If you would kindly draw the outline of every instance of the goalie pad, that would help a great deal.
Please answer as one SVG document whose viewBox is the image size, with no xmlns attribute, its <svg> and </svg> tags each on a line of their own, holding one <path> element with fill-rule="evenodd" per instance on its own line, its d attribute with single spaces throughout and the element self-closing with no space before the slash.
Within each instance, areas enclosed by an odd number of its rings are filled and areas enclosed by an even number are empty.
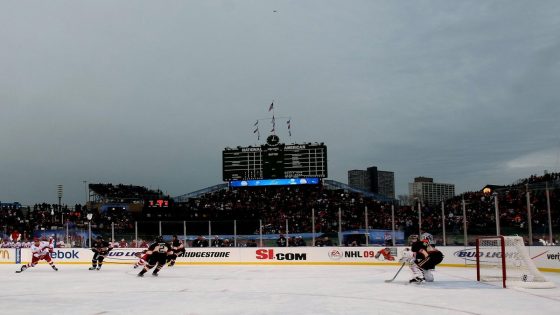
<svg viewBox="0 0 560 315">
<path fill-rule="evenodd" d="M 402 256 L 399 260 L 399 262 L 401 262 L 412 263 L 414 260 L 414 253 L 410 251 L 403 251 Z"/>
<path fill-rule="evenodd" d="M 423 271 L 416 263 L 412 263 L 411 265 L 410 263 L 410 268 L 414 276 L 415 277 L 419 278 L 424 279 L 424 275 Z"/>
<path fill-rule="evenodd" d="M 432 282 L 434 281 L 434 277 L 432 272 L 430 271 L 432 270 L 423 270 L 423 272 L 424 278 L 426 282 Z"/>
</svg>

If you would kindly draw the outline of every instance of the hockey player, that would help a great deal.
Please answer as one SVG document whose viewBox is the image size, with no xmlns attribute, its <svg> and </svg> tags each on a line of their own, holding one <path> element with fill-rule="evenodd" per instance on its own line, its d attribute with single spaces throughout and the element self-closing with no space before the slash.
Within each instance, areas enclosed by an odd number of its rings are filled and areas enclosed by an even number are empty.
<svg viewBox="0 0 560 315">
<path fill-rule="evenodd" d="M 89 270 L 100 270 L 102 266 L 104 258 L 113 247 L 109 244 L 109 242 L 103 240 L 102 236 L 97 236 L 96 241 L 92 244 L 92 248 L 91 249 L 94 253 L 94 255 L 92 259 L 92 267 L 89 268 Z"/>
<path fill-rule="evenodd" d="M 51 254 L 54 248 L 51 242 L 42 241 L 38 238 L 35 238 L 32 246 L 31 244 L 32 259 L 31 263 L 22 266 L 20 270 L 15 273 L 20 273 L 24 271 L 30 267 L 36 266 L 39 261 L 43 260 L 47 261 L 54 271 L 58 271 L 58 268 L 54 264 L 50 256 L 50 252 Z"/>
<path fill-rule="evenodd" d="M 409 238 L 410 251 L 404 251 L 401 260 L 408 262 L 414 277 L 408 282 L 420 284 L 425 281 L 428 282 L 433 282 L 434 278 L 432 272 L 437 264 L 441 263 L 444 256 L 440 251 L 430 246 L 428 239 L 419 240 L 418 235 L 411 235 Z"/>
<path fill-rule="evenodd" d="M 158 276 L 158 273 L 165 264 L 168 256 L 173 254 L 172 248 L 170 244 L 164 241 L 162 236 L 157 236 L 154 243 L 149 246 L 147 251 L 145 255 L 146 259 L 146 264 L 137 276 L 143 277 L 146 272 L 155 266 L 156 267 L 152 273 L 153 276 Z"/>
<path fill-rule="evenodd" d="M 146 253 L 148 250 L 149 249 L 145 249 L 141 252 L 137 252 L 135 255 L 140 259 L 135 263 L 134 268 L 135 269 L 139 267 L 139 266 L 143 266 L 146 264 L 146 260 L 148 256 Z"/>
<path fill-rule="evenodd" d="M 174 266 L 177 256 L 185 252 L 185 248 L 183 243 L 178 239 L 177 235 L 173 235 L 173 237 L 170 245 L 173 252 L 173 254 L 169 255 L 167 258 L 168 266 L 170 267 Z"/>
</svg>

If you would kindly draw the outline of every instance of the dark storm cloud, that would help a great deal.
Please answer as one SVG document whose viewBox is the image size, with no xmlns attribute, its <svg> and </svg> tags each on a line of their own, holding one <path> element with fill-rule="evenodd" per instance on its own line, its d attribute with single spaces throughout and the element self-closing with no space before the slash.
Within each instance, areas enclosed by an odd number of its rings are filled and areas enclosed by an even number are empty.
<svg viewBox="0 0 560 315">
<path fill-rule="evenodd" d="M 406 193 L 408 183 L 416 176 L 430 176 L 441 182 L 455 183 L 458 191 L 477 189 L 487 183 L 505 184 L 534 173 L 558 169 L 560 100 L 557 89 L 560 73 L 560 5 L 554 1 L 428 1 L 413 3 L 390 1 L 141 1 L 104 1 L 86 2 L 64 1 L 7 1 L 0 3 L 0 148 L 0 201 L 56 202 L 56 184 L 65 185 L 65 201 L 72 203 L 84 200 L 83 180 L 143 185 L 161 189 L 174 196 L 221 182 L 221 151 L 224 147 L 257 143 L 251 128 L 256 119 L 267 117 L 270 101 L 275 100 L 277 117 L 292 117 L 293 138 L 289 139 L 282 120 L 280 135 L 286 141 L 324 141 L 329 148 L 330 177 L 345 182 L 347 170 L 375 165 L 396 172 L 397 194 Z M 261 132 L 267 133 L 267 121 L 261 121 Z"/>
</svg>

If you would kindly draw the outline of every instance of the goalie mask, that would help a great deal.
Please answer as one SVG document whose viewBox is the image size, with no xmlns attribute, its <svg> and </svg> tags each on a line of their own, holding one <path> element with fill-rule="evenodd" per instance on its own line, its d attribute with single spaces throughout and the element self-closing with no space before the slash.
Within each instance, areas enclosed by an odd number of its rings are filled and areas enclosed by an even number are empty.
<svg viewBox="0 0 560 315">
<path fill-rule="evenodd" d="M 421 236 L 420 238 L 421 240 L 429 245 L 434 244 L 434 240 L 432 235 L 428 233 L 424 232 Z"/>
<path fill-rule="evenodd" d="M 410 245 L 418 241 L 419 240 L 419 236 L 414 234 L 408 237 L 408 244 Z"/>
</svg>

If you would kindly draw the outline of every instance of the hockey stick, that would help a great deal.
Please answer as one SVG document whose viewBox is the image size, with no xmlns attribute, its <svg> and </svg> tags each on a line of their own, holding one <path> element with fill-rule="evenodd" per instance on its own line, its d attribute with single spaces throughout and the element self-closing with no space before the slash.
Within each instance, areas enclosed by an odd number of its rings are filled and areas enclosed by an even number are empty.
<svg viewBox="0 0 560 315">
<path fill-rule="evenodd" d="M 395 280 L 395 279 L 403 268 L 405 266 L 406 262 L 403 262 L 402 264 L 396 273 L 393 277 L 392 279 L 385 280 L 386 283 L 389 283 Z"/>
</svg>

